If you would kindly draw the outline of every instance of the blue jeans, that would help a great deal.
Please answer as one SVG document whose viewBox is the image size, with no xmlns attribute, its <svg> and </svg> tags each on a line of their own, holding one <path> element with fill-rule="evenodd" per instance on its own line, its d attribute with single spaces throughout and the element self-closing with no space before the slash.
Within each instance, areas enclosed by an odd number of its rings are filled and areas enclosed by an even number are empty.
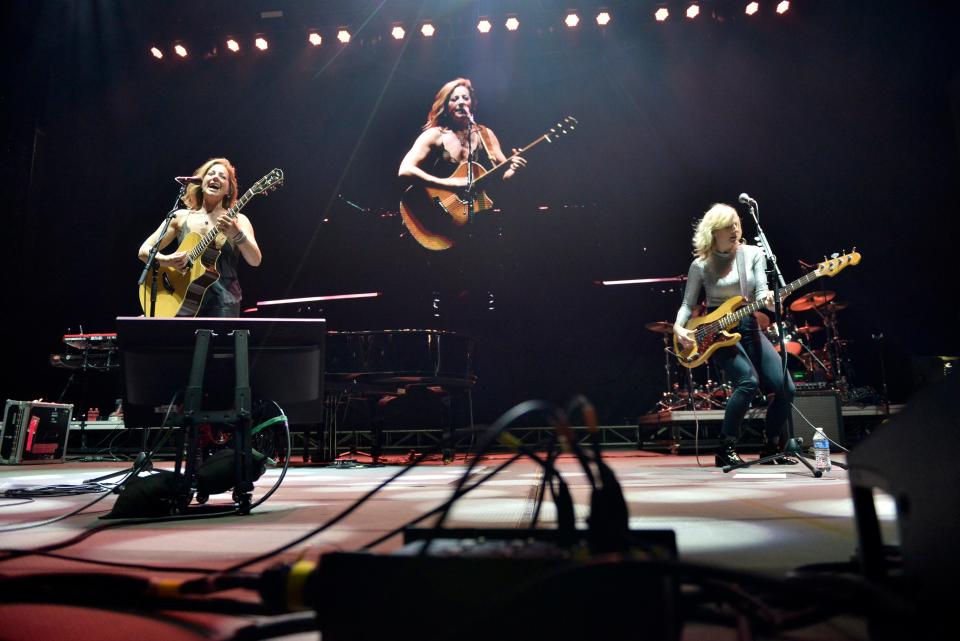
<svg viewBox="0 0 960 641">
<path fill-rule="evenodd" d="M 721 436 L 727 439 L 737 439 L 742 421 L 758 389 L 774 394 L 773 400 L 768 404 L 765 425 L 765 436 L 768 444 L 776 444 L 778 440 L 787 436 L 786 422 L 795 394 L 795 386 L 789 375 L 784 376 L 782 359 L 765 335 L 760 331 L 756 320 L 752 315 L 741 320 L 740 324 L 732 330 L 741 333 L 741 339 L 737 344 L 717 350 L 712 357 L 715 363 L 725 372 L 727 381 L 734 389 L 726 404 Z"/>
</svg>

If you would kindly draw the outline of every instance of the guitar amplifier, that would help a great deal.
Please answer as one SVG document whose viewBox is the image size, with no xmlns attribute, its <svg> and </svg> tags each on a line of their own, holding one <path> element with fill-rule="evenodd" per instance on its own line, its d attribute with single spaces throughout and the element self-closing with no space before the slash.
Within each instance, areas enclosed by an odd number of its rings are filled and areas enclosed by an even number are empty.
<svg viewBox="0 0 960 641">
<path fill-rule="evenodd" d="M 811 448 L 813 444 L 814 426 L 821 428 L 831 441 L 831 451 L 841 451 L 834 442 L 846 446 L 840 399 L 836 391 L 830 390 L 824 391 L 815 391 L 797 392 L 793 404 L 792 411 L 795 437 L 803 437 L 803 449 Z"/>
<path fill-rule="evenodd" d="M 0 433 L 0 464 L 20 464 L 63 463 L 66 453 L 66 444 L 73 405 L 41 402 L 8 400 L 5 407 L 2 429 Z"/>
</svg>

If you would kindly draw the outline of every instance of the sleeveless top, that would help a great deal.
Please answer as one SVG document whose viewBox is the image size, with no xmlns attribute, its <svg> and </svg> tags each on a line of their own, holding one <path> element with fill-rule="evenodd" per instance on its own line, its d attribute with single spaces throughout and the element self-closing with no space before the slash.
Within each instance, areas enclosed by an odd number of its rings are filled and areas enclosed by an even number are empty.
<svg viewBox="0 0 960 641">
<path fill-rule="evenodd" d="M 438 177 L 448 177 L 459 167 L 460 163 L 455 161 L 450 155 L 446 147 L 441 143 L 440 147 L 432 147 L 423 165 L 428 173 Z M 484 144 L 481 143 L 471 148 L 470 161 L 479 163 L 486 171 L 494 164 L 486 151 Z M 483 128 L 481 125 L 481 132 Z"/>
</svg>

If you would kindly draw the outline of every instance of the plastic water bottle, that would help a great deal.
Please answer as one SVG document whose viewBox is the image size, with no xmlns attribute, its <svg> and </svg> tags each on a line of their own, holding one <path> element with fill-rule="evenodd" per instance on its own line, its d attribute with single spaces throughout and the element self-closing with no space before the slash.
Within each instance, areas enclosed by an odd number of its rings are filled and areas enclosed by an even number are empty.
<svg viewBox="0 0 960 641">
<path fill-rule="evenodd" d="M 815 468 L 824 472 L 828 472 L 831 470 L 830 451 L 830 444 L 826 435 L 820 427 L 817 427 L 813 436 L 813 444 L 815 459 Z"/>
</svg>

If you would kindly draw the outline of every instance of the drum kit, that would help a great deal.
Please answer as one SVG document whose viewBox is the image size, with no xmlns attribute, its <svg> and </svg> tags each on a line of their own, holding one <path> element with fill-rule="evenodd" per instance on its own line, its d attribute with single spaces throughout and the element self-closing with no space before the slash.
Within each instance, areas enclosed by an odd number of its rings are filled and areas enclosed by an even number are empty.
<svg viewBox="0 0 960 641">
<path fill-rule="evenodd" d="M 683 369 L 687 379 L 681 384 L 676 372 L 676 362 L 671 344 L 671 336 L 673 332 L 673 324 L 666 321 L 655 321 L 646 324 L 644 328 L 662 335 L 664 346 L 664 372 L 666 388 L 657 404 L 658 411 L 693 409 L 701 411 L 715 409 L 723 409 L 733 387 L 721 381 L 709 360 L 704 368 L 707 378 L 702 382 L 694 380 L 693 369 Z"/>
<path fill-rule="evenodd" d="M 847 341 L 841 338 L 838 322 L 838 313 L 849 307 L 849 303 L 837 301 L 835 292 L 824 290 L 802 295 L 790 303 L 782 323 L 784 343 L 787 354 L 787 366 L 791 377 L 797 384 L 813 384 L 845 393 L 848 380 L 846 350 Z M 663 410 L 694 409 L 698 410 L 723 409 L 733 387 L 726 383 L 722 371 L 716 371 L 709 360 L 705 366 L 706 381 L 695 382 L 692 369 L 685 369 L 687 380 L 682 384 L 678 377 L 671 342 L 673 324 L 666 321 L 656 321 L 645 324 L 646 329 L 662 334 L 664 346 L 664 374 L 666 387 L 657 406 Z M 765 332 L 776 350 L 781 351 L 776 327 L 765 314 L 755 313 L 761 330 Z"/>
</svg>

